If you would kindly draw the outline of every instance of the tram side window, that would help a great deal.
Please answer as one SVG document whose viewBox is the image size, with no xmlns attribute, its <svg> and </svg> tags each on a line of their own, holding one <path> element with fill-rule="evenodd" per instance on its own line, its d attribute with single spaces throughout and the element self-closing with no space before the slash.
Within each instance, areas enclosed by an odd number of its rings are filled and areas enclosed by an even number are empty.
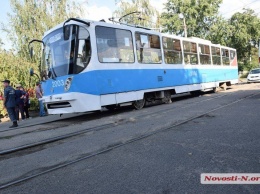
<svg viewBox="0 0 260 194">
<path fill-rule="evenodd" d="M 96 26 L 96 34 L 97 48 L 98 58 L 101 63 L 134 63 L 134 53 L 132 35 L 131 31 L 126 30 L 107 27 L 100 26 Z"/>
<path fill-rule="evenodd" d="M 163 37 L 163 46 L 165 62 L 167 64 L 182 64 L 182 56 L 181 45 L 180 40 L 166 37 Z"/>
<path fill-rule="evenodd" d="M 197 65 L 198 63 L 197 51 L 197 47 L 196 43 L 189 42 L 187 41 L 183 41 L 184 58 L 185 65 L 186 64 Z"/>
<path fill-rule="evenodd" d="M 227 49 L 221 49 L 222 53 L 222 61 L 223 65 L 227 65 L 226 66 L 230 65 L 229 52 L 229 50 Z"/>
<path fill-rule="evenodd" d="M 199 44 L 199 50 L 200 60 L 200 64 L 205 65 L 210 65 L 211 63 L 210 48 L 208 45 L 205 45 Z"/>
<path fill-rule="evenodd" d="M 159 36 L 155 35 L 145 34 L 141 33 L 137 33 L 135 34 L 136 38 L 137 57 L 139 63 L 161 63 L 162 61 L 162 57 L 160 44 L 160 40 Z"/>
<path fill-rule="evenodd" d="M 213 65 L 221 65 L 221 61 L 220 48 L 216 47 L 211 47 L 212 55 Z"/>
<path fill-rule="evenodd" d="M 77 54 L 76 65 L 74 68 L 74 73 L 79 73 L 84 70 L 87 66 L 90 60 L 91 56 L 91 48 L 89 32 L 85 29 L 82 27 L 79 28 L 78 43 L 78 50 Z"/>
<path fill-rule="evenodd" d="M 234 59 L 236 56 L 236 51 L 230 50 L 230 59 L 233 60 L 234 60 Z"/>
</svg>

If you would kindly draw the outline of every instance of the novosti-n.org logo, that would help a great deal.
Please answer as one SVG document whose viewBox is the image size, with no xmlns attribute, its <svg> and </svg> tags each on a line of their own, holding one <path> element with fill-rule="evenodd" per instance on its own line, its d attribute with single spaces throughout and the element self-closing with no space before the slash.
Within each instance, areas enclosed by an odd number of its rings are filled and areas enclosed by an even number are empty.
<svg viewBox="0 0 260 194">
<path fill-rule="evenodd" d="M 260 184 L 260 173 L 202 173 L 201 176 L 201 184 Z"/>
</svg>

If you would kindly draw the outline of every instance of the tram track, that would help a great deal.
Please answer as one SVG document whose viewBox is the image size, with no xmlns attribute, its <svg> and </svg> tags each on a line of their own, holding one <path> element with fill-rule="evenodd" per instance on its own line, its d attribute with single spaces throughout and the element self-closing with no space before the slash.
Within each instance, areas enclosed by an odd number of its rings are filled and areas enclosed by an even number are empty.
<svg viewBox="0 0 260 194">
<path fill-rule="evenodd" d="M 136 137 L 131 138 L 125 141 L 118 142 L 114 143 L 111 143 L 111 145 L 104 148 L 101 148 L 95 151 L 94 152 L 88 153 L 80 157 L 59 165 L 57 165 L 33 174 L 28 176 L 18 178 L 0 185 L 0 189 L 4 189 L 11 186 L 25 182 L 37 177 L 63 168 L 88 159 L 99 155 L 113 150 L 123 146 L 149 137 L 167 130 L 171 130 L 179 126 L 189 122 L 207 115 L 213 112 L 224 108 L 233 105 L 242 101 L 260 94 L 260 92 L 256 92 L 256 93 L 251 94 L 238 99 L 232 102 L 225 104 L 204 112 L 198 115 L 194 116 L 191 117 L 172 125 L 165 127 L 163 127 L 154 131 L 148 131 Z"/>
<path fill-rule="evenodd" d="M 89 132 L 94 131 L 100 130 L 104 128 L 115 126 L 115 124 L 113 123 L 109 124 L 107 124 L 91 128 L 90 128 L 67 134 L 55 137 L 40 141 L 33 143 L 20 146 L 13 148 L 0 151 L 0 156 L 2 156 L 8 154 L 14 153 L 19 151 L 31 148 L 38 146 L 44 145 L 50 143 L 56 142 L 59 141 L 73 137 Z"/>
<path fill-rule="evenodd" d="M 98 115 L 96 114 L 98 113 L 94 113 L 91 115 L 92 114 L 82 114 L 79 116 L 75 116 L 68 118 L 61 118 L 57 120 L 48 121 L 43 123 L 33 124 L 22 126 L 18 126 L 17 128 L 13 129 L 8 129 L 0 131 L 0 134 L 6 132 L 12 131 L 16 131 L 22 129 L 30 127 L 40 126 L 44 124 L 50 124 L 54 123 L 61 122 L 65 121 L 68 122 L 72 120 L 73 122 L 73 119 L 75 123 L 81 121 L 95 120 L 96 119 L 102 118 L 102 115 L 100 115 L 100 111 Z M 86 117 L 88 115 L 90 115 L 91 116 L 86 119 Z M 104 115 L 107 116 L 111 116 L 109 115 Z M 104 111 L 103 113 L 105 113 Z M 108 113 L 107 111 L 106 113 Z M 26 122 L 25 120 L 24 122 Z M 71 124 L 70 122 L 69 124 Z M 92 118 L 93 117 L 95 118 Z"/>
<path fill-rule="evenodd" d="M 75 123 L 78 124 L 81 122 L 85 122 L 94 120 L 110 116 L 115 116 L 113 115 L 124 113 L 130 110 L 128 109 L 121 109 L 123 108 L 112 111 L 106 111 L 95 113 L 85 114 L 78 116 L 74 116 L 70 118 L 62 118 L 58 120 L 43 122 L 45 123 L 34 124 L 23 126 L 21 126 L 15 129 L 8 129 L 0 131 L 0 133 L 13 132 L 22 129 L 49 124 L 63 122 L 65 121 L 68 122 L 68 124 L 64 124 L 60 127 L 65 127 Z M 225 95 L 220 94 L 219 95 L 202 100 L 188 104 L 188 105 L 181 107 L 182 108 L 186 108 L 194 105 L 200 103 L 218 98 L 220 98 L 228 95 L 230 94 L 223 94 Z M 22 133 L 18 133 L 17 135 L 22 135 L 39 131 L 40 130 L 32 130 L 34 131 L 30 131 Z M 173 108 L 167 108 L 169 109 L 165 109 L 155 112 L 149 114 L 155 114 L 164 111 L 170 110 Z M 44 129 L 46 128 L 41 129 L 41 131 L 44 130 L 51 130 L 56 128 L 56 125 L 55 127 Z M 185 98 L 186 100 L 187 96 L 186 96 L 182 97 L 176 97 L 181 99 Z M 188 96 L 188 99 L 193 98 L 195 98 L 191 96 Z M 5 138 L 5 136 L 1 136 L 0 139 L 3 138 Z M 15 135 L 11 135 L 11 137 L 17 136 Z M 90 116 L 87 118 L 86 120 L 86 116 Z M 73 121 L 71 122 L 69 123 L 69 121 Z"/>
<path fill-rule="evenodd" d="M 112 127 L 125 124 L 130 121 L 128 120 L 122 119 L 117 121 L 115 121 L 108 124 L 100 125 L 98 126 L 85 129 L 70 133 L 50 138 L 36 142 L 28 144 L 18 146 L 13 148 L 2 150 L 0 150 L 0 156 L 4 156 L 8 154 L 13 154 L 13 153 L 43 145 L 52 143 L 71 138 L 87 133 L 111 128 Z M 169 108 L 150 113 L 142 114 L 135 117 L 132 119 L 142 119 L 148 116 L 153 116 L 159 114 L 166 114 L 173 109 L 171 108 L 173 107 Z M 210 98 L 198 101 L 188 105 L 180 108 L 186 108 L 191 106 L 197 104 L 207 101 L 213 100 L 217 98 L 223 97 L 228 95 L 226 94 L 222 95 L 220 95 Z M 112 113 L 108 112 L 106 112 L 110 115 Z M 26 134 L 29 132 L 25 133 Z M 23 134 L 18 134 L 21 135 Z M 16 136 L 11 136 L 14 137 Z M 6 137 L 1 137 L 4 138 Z"/>
</svg>

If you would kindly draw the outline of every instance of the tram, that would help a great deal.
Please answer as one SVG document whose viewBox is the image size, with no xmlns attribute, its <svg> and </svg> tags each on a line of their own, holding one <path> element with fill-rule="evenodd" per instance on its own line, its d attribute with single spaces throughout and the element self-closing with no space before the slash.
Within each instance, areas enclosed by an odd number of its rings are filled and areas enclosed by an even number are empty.
<svg viewBox="0 0 260 194">
<path fill-rule="evenodd" d="M 219 87 L 223 87 L 238 83 L 238 68 L 236 51 L 235 49 L 211 43 L 210 41 L 193 37 L 187 38 L 161 33 L 145 28 L 138 26 L 133 26 L 108 23 L 101 21 L 92 21 L 75 18 L 71 18 L 63 23 L 58 25 L 45 33 L 42 40 L 35 40 L 42 43 L 43 47 L 43 51 L 40 76 L 44 93 L 43 99 L 49 114 L 58 114 L 84 112 L 100 110 L 104 107 L 109 109 L 127 104 L 132 105 L 137 109 L 143 108 L 147 101 L 161 100 L 167 103 L 171 103 L 171 95 L 189 92 L 215 90 Z"/>
</svg>

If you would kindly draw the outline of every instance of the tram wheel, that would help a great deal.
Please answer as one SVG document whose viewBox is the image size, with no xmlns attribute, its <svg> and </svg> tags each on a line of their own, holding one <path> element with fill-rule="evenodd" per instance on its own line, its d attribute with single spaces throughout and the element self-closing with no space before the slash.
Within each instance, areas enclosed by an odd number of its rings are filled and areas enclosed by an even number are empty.
<svg viewBox="0 0 260 194">
<path fill-rule="evenodd" d="M 227 84 L 225 83 L 221 85 L 221 87 L 223 90 L 224 91 L 228 90 L 227 89 Z"/>
<path fill-rule="evenodd" d="M 216 87 L 213 88 L 213 93 L 217 93 L 218 92 L 218 88 Z"/>
<path fill-rule="evenodd" d="M 163 103 L 168 104 L 172 103 L 171 96 L 171 92 L 169 91 L 165 91 L 164 94 L 164 98 L 162 100 Z"/>
<path fill-rule="evenodd" d="M 145 101 L 146 103 L 145 99 L 141 99 L 143 100 L 138 100 L 134 102 L 133 101 L 133 106 L 136 110 L 140 110 L 141 109 L 145 106 Z"/>
</svg>

